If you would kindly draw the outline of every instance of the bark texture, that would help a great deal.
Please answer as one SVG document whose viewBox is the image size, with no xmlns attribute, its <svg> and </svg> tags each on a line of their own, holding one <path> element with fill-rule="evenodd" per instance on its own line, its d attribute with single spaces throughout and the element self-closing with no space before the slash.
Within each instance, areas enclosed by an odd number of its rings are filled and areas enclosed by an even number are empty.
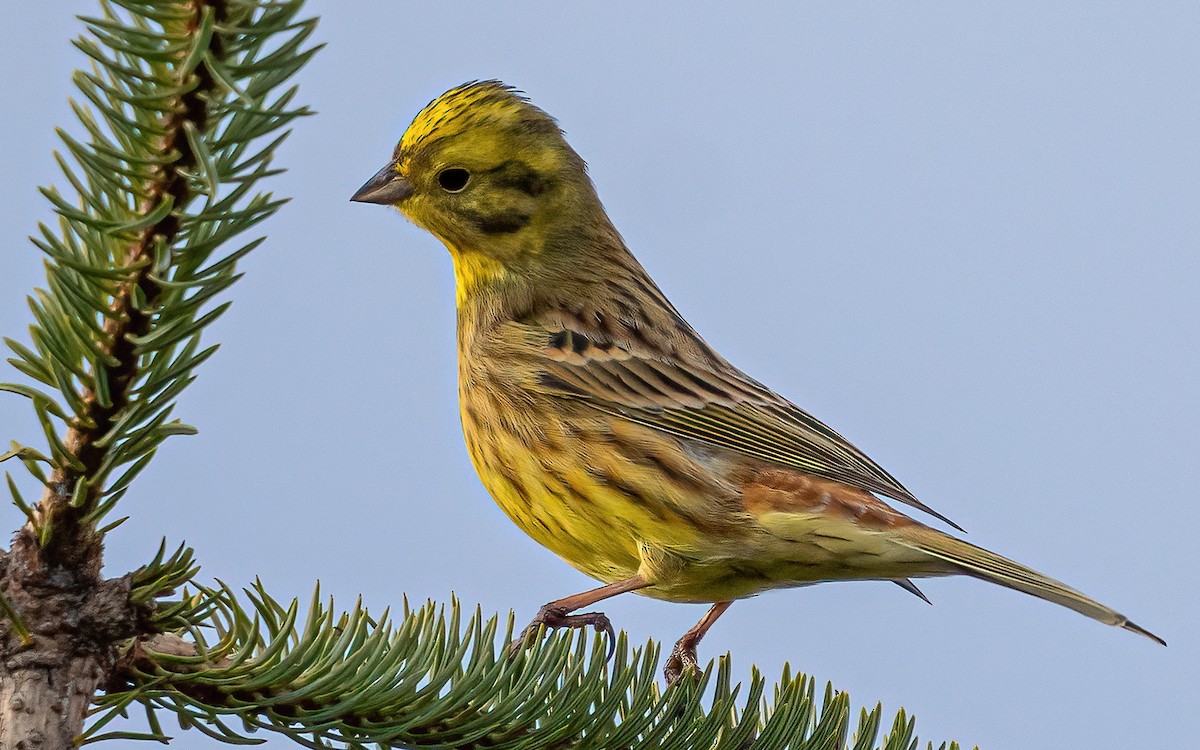
<svg viewBox="0 0 1200 750">
<path fill-rule="evenodd" d="M 57 750 L 71 748 L 83 725 L 92 696 L 111 673 L 116 660 L 116 644 L 133 635 L 137 614 L 129 599 L 130 584 L 127 578 L 103 580 L 99 577 L 99 544 L 94 545 L 94 556 L 82 560 L 74 555 L 72 562 L 85 562 L 81 567 L 65 566 L 46 560 L 28 529 L 18 533 L 10 553 L 0 557 L 0 588 L 27 628 L 33 642 L 24 643 L 6 618 L 0 618 L 0 747 L 4 750 Z"/>
</svg>

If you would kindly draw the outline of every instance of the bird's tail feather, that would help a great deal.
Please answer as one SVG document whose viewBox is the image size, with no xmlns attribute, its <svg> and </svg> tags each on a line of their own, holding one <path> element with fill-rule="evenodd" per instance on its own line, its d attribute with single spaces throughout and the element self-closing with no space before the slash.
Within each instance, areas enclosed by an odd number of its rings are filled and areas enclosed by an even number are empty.
<svg viewBox="0 0 1200 750">
<path fill-rule="evenodd" d="M 1130 621 L 1127 617 L 1054 579 L 1025 566 L 967 542 L 954 538 L 929 527 L 917 526 L 908 528 L 896 541 L 903 545 L 949 563 L 965 574 L 985 580 L 1064 606 L 1098 621 L 1134 632 L 1149 638 L 1165 646 L 1164 640 Z"/>
</svg>

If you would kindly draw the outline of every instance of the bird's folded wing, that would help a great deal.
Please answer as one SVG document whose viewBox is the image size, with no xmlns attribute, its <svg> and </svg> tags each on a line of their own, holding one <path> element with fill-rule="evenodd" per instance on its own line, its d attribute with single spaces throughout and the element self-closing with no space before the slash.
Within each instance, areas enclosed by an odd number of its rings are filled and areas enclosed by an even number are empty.
<svg viewBox="0 0 1200 750">
<path fill-rule="evenodd" d="M 526 341 L 545 341 L 545 347 L 534 352 L 537 381 L 534 387 L 549 395 L 581 401 L 599 410 L 683 438 L 690 439 L 873 492 L 920 509 L 959 529 L 955 523 L 923 504 L 886 471 L 827 425 L 731 366 L 709 367 L 633 351 L 611 342 L 592 340 L 580 332 L 546 330 L 525 337 Z"/>
</svg>

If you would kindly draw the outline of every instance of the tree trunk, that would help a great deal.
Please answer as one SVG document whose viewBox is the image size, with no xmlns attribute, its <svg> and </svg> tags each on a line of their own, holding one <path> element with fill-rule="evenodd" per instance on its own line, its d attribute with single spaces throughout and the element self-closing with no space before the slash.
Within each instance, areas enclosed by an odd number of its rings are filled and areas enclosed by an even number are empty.
<svg viewBox="0 0 1200 750">
<path fill-rule="evenodd" d="M 78 539 L 71 560 L 47 561 L 28 527 L 18 532 L 10 554 L 0 556 L 0 589 L 27 629 L 28 637 L 23 639 L 7 618 L 0 618 L 0 748 L 7 750 L 67 750 L 81 733 L 91 698 L 108 680 L 116 660 L 117 644 L 134 633 L 135 611 L 129 600 L 129 578 L 102 580 L 99 575 L 100 545 L 96 539 Z"/>
<path fill-rule="evenodd" d="M 33 652 L 11 660 L 5 672 L 0 675 L 0 705 L 8 709 L 0 714 L 0 747 L 16 750 L 55 750 L 71 748 L 73 739 L 81 733 L 88 706 L 104 672 L 95 657 L 64 658 L 60 655 L 51 655 Z"/>
</svg>

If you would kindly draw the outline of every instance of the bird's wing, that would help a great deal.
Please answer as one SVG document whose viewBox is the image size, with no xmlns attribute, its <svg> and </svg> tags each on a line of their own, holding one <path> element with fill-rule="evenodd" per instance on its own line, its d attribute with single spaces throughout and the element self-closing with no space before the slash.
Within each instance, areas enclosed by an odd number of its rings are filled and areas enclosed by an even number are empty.
<svg viewBox="0 0 1200 750">
<path fill-rule="evenodd" d="M 890 474 L 830 427 L 730 365 L 714 366 L 686 362 L 626 347 L 600 336 L 591 338 L 577 331 L 524 326 L 525 341 L 534 345 L 536 389 L 552 396 L 581 401 L 601 411 L 683 438 L 727 449 L 754 458 L 877 493 L 922 510 L 959 529 L 957 525 L 921 502 Z"/>
</svg>

